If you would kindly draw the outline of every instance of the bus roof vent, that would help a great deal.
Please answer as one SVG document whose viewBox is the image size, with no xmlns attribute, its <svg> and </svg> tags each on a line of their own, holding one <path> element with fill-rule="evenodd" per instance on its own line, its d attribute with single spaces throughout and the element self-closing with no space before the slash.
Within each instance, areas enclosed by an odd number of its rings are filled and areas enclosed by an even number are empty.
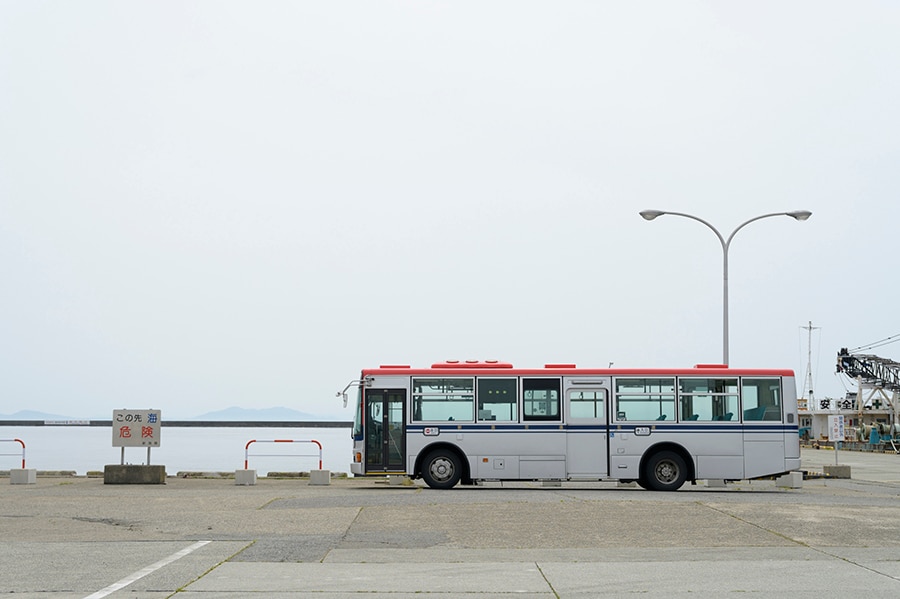
<svg viewBox="0 0 900 599">
<path fill-rule="evenodd" d="M 550 364 L 546 364 L 543 366 L 547 369 L 558 369 L 562 368 L 567 369 L 572 369 L 576 368 L 576 364 L 564 363 L 552 363 Z"/>
<path fill-rule="evenodd" d="M 696 364 L 693 368 L 702 369 L 727 369 L 729 365 L 725 364 Z"/>
<path fill-rule="evenodd" d="M 483 361 L 475 360 L 466 360 L 462 362 L 458 360 L 448 360 L 444 362 L 432 364 L 432 368 L 436 369 L 443 368 L 474 368 L 497 369 L 510 369 L 514 367 L 511 363 L 501 362 L 497 360 L 487 360 Z"/>
<path fill-rule="evenodd" d="M 380 366 L 381 369 L 409 369 L 412 367 L 409 365 L 403 365 L 389 364 L 383 365 L 385 364 L 381 365 Z"/>
</svg>

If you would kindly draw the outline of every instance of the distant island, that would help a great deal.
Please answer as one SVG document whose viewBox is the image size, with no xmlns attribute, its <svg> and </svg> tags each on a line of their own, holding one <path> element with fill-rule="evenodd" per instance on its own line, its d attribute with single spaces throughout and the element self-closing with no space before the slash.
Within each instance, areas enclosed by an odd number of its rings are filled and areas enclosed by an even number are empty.
<svg viewBox="0 0 900 599">
<path fill-rule="evenodd" d="M 316 415 L 284 407 L 277 407 L 258 409 L 251 409 L 236 407 L 230 407 L 225 409 L 206 413 L 189 419 L 190 420 L 221 421 L 305 421 L 328 420 L 344 420 L 348 418 L 346 414 L 342 417 L 334 415 L 328 416 Z"/>
<path fill-rule="evenodd" d="M 73 420 L 72 417 L 30 410 L 22 410 L 12 414 L 0 414 L 0 420 L 38 420 L 45 421 L 49 420 L 54 421 L 62 421 Z"/>
</svg>

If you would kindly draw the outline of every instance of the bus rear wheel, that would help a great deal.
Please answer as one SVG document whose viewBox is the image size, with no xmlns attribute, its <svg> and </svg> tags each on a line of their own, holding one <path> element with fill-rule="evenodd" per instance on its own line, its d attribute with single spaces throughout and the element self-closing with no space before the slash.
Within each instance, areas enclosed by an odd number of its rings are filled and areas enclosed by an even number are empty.
<svg viewBox="0 0 900 599">
<path fill-rule="evenodd" d="M 460 461 L 457 455 L 453 451 L 439 449 L 431 452 L 425 457 L 423 464 L 422 476 L 427 485 L 432 488 L 439 489 L 449 489 L 456 485 L 461 477 L 461 470 Z"/>
<path fill-rule="evenodd" d="M 671 451 L 661 451 L 651 456 L 646 463 L 645 472 L 642 477 L 648 488 L 658 491 L 676 491 L 683 485 L 687 477 L 687 470 L 685 462 L 680 455 Z"/>
</svg>

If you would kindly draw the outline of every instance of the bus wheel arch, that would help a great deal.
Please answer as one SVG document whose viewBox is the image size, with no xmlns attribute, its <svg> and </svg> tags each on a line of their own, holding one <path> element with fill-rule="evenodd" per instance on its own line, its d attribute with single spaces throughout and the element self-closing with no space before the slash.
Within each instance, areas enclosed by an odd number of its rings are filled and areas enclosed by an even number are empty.
<svg viewBox="0 0 900 599">
<path fill-rule="evenodd" d="M 641 479 L 639 483 L 643 488 L 660 491 L 676 491 L 686 482 L 695 480 L 694 465 L 691 456 L 682 446 L 672 443 L 662 443 L 648 449 L 643 455 L 640 466 Z"/>
<path fill-rule="evenodd" d="M 462 451 L 454 445 L 445 443 L 439 443 L 427 447 L 420 453 L 416 463 L 415 471 L 417 477 L 421 477 L 429 487 L 440 489 L 447 489 L 451 488 L 461 481 L 470 481 L 469 464 Z"/>
</svg>

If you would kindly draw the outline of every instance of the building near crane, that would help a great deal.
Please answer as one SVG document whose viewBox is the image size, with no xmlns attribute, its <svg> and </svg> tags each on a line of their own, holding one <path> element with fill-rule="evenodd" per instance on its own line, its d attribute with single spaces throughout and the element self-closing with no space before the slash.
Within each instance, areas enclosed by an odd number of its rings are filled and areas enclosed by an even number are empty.
<svg viewBox="0 0 900 599">
<path fill-rule="evenodd" d="M 856 382 L 856 391 L 847 393 L 843 398 L 813 399 L 812 394 L 798 401 L 798 414 L 800 419 L 801 435 L 812 441 L 820 442 L 828 438 L 828 415 L 843 414 L 845 423 L 845 448 L 900 450 L 900 363 L 890 359 L 869 354 L 857 353 L 842 347 L 837 356 L 836 371 Z"/>
<path fill-rule="evenodd" d="M 900 453 L 900 363 L 888 358 L 872 355 L 872 350 L 900 341 L 900 333 L 869 344 L 853 348 L 841 348 L 837 354 L 836 375 L 844 380 L 845 388 L 856 388 L 846 392 L 844 397 L 819 399 L 814 396 L 812 370 L 812 332 L 822 327 L 814 327 L 811 321 L 807 325 L 799 327 L 808 332 L 808 360 L 803 392 L 798 399 L 798 413 L 801 437 L 813 443 L 822 443 L 830 438 L 829 416 L 843 415 L 844 429 L 843 447 L 849 449 L 876 450 L 887 450 Z"/>
</svg>

